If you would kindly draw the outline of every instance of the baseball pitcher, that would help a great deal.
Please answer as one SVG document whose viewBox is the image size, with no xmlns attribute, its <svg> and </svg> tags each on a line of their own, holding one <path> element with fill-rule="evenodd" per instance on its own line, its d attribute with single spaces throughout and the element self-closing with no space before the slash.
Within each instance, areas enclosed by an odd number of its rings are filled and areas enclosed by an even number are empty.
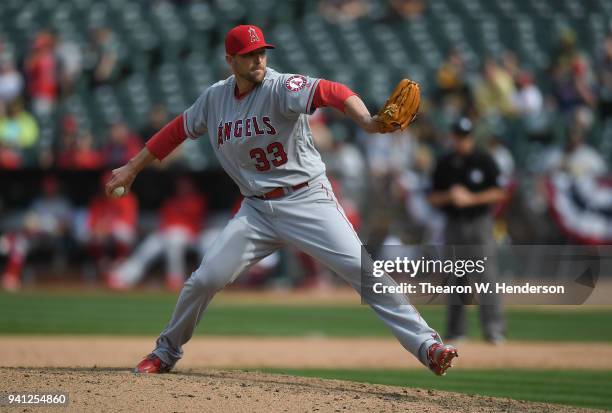
<svg viewBox="0 0 612 413">
<path fill-rule="evenodd" d="M 333 107 L 342 112 L 368 133 L 384 133 L 406 128 L 417 114 L 420 96 L 418 84 L 407 80 L 401 81 L 385 105 L 376 116 L 371 116 L 361 99 L 345 85 L 326 80 L 295 74 L 284 74 L 267 67 L 266 49 L 275 48 L 266 42 L 261 29 L 252 25 L 241 25 L 230 30 L 225 38 L 226 60 L 234 75 L 205 89 L 193 105 L 154 135 L 143 150 L 125 165 L 115 170 L 106 187 L 108 195 L 127 193 L 139 171 L 155 160 L 162 160 L 187 138 L 196 139 L 206 133 L 221 165 L 236 183 L 245 198 L 238 213 L 232 218 L 207 253 L 198 269 L 185 281 L 170 321 L 157 340 L 155 350 L 139 363 L 133 371 L 140 373 L 161 373 L 169 371 L 183 355 L 182 347 L 191 337 L 203 313 L 215 294 L 255 263 L 285 245 L 291 245 L 316 258 L 342 277 L 359 293 L 362 273 L 361 252 L 362 244 L 338 202 L 325 175 L 325 167 L 314 145 L 307 117 L 319 107 Z M 438 335 L 409 303 L 398 304 L 394 299 L 380 300 L 364 295 L 364 298 L 404 347 L 436 374 L 443 375 L 457 355 L 455 347 L 442 344 Z M 389 276 L 384 282 L 393 283 Z"/>
</svg>

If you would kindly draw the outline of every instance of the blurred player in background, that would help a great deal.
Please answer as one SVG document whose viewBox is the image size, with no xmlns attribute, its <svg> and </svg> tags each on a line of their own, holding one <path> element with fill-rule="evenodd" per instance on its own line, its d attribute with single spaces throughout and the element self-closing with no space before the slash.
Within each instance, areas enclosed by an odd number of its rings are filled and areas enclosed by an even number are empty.
<svg viewBox="0 0 612 413">
<path fill-rule="evenodd" d="M 447 245 L 467 245 L 474 248 L 472 256 L 488 256 L 486 272 L 482 276 L 490 282 L 496 278 L 492 212 L 490 206 L 504 200 L 507 195 L 501 187 L 500 171 L 493 158 L 487 153 L 476 147 L 471 119 L 461 117 L 455 124 L 452 131 L 453 151 L 439 160 L 433 175 L 433 190 L 429 196 L 429 200 L 433 205 L 442 209 L 446 216 L 445 240 Z M 494 293 L 480 296 L 480 316 L 485 339 L 494 344 L 500 344 L 505 338 L 505 324 L 500 300 Z M 457 296 L 449 298 L 447 329 L 447 340 L 462 340 L 467 332 L 466 312 L 464 304 L 474 303 L 471 297 Z M 464 278 L 452 277 L 458 282 L 468 282 Z"/>
<path fill-rule="evenodd" d="M 88 252 L 94 260 L 98 275 L 102 275 L 125 259 L 129 253 L 136 238 L 138 218 L 138 200 L 132 192 L 120 198 L 110 198 L 104 195 L 104 185 L 100 192 L 89 202 L 85 239 Z M 107 173 L 102 176 L 102 186 L 106 182 L 110 175 Z"/>
<path fill-rule="evenodd" d="M 7 256 L 7 262 L 2 279 L 2 286 L 5 290 L 12 291 L 18 290 L 21 284 L 21 275 L 28 253 L 37 248 L 46 248 L 51 249 L 55 252 L 54 257 L 65 257 L 67 241 L 71 225 L 72 208 L 69 201 L 61 192 L 59 182 L 55 176 L 50 175 L 44 177 L 42 183 L 42 196 L 34 200 L 28 211 L 26 212 L 21 230 L 13 233 L 8 233 L 0 238 L 0 253 L 4 252 Z"/>
<path fill-rule="evenodd" d="M 205 197 L 199 193 L 192 180 L 187 176 L 182 176 L 176 182 L 176 193 L 164 202 L 159 212 L 159 228 L 154 232 L 146 237 L 131 256 L 110 273 L 107 278 L 107 284 L 110 288 L 122 290 L 131 288 L 141 279 L 148 265 L 159 255 L 164 254 L 166 269 L 166 288 L 172 291 L 179 291 L 184 282 L 186 250 L 190 247 L 197 247 L 197 240 L 207 216 L 207 203 Z"/>
</svg>

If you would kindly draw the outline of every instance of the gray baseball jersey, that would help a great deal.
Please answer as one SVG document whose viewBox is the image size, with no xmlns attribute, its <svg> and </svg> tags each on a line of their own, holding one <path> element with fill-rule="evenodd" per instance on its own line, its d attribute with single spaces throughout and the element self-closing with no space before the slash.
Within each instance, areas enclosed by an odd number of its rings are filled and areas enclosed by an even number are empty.
<svg viewBox="0 0 612 413">
<path fill-rule="evenodd" d="M 293 74 L 281 74 L 267 67 L 264 81 L 240 100 L 234 96 L 235 76 L 230 77 L 207 88 L 184 114 L 184 127 L 190 137 L 195 138 L 207 132 L 214 151 L 223 168 L 237 184 L 244 196 L 260 195 L 278 187 L 290 187 L 311 180 L 325 172 L 325 166 L 314 145 L 307 118 L 315 109 L 312 105 L 313 96 L 319 79 Z"/>
</svg>

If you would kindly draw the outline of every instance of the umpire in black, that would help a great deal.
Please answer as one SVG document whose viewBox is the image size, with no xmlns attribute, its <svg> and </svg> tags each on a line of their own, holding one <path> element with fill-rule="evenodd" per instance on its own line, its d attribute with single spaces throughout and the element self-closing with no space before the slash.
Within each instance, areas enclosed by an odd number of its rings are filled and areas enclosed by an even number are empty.
<svg viewBox="0 0 612 413">
<path fill-rule="evenodd" d="M 452 127 L 452 136 L 453 150 L 438 161 L 433 175 L 432 190 L 428 198 L 431 204 L 441 209 L 446 216 L 445 240 L 447 245 L 466 245 L 462 250 L 473 256 L 487 256 L 486 271 L 477 281 L 494 281 L 496 277 L 495 242 L 493 236 L 493 219 L 490 206 L 505 199 L 506 194 L 499 184 L 500 172 L 493 158 L 485 151 L 477 147 L 473 134 L 473 126 L 471 120 L 465 117 L 459 119 Z M 505 335 L 505 323 L 501 303 L 498 296 L 491 294 L 482 294 L 477 299 L 473 296 L 449 296 L 447 328 L 447 340 L 459 340 L 465 337 L 467 327 L 466 320 L 465 304 L 478 302 L 480 306 L 480 317 L 485 339 L 495 345 L 503 342 Z M 451 278 L 454 283 L 471 284 L 475 281 L 473 277 Z"/>
</svg>

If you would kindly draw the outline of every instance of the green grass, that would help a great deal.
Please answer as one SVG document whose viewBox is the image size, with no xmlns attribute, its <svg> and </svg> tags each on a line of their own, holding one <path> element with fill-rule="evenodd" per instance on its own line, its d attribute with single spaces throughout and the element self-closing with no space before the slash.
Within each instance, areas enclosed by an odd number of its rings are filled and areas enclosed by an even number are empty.
<svg viewBox="0 0 612 413">
<path fill-rule="evenodd" d="M 612 371 L 586 371 L 498 370 L 455 370 L 443 377 L 438 377 L 425 370 L 360 370 L 328 369 L 265 369 L 261 371 L 299 376 L 327 378 L 408 387 L 433 389 L 516 399 L 596 408 L 612 410 Z"/>
<path fill-rule="evenodd" d="M 176 296 L 169 294 L 114 294 L 85 292 L 57 293 L 28 292 L 16 295 L 0 294 L 0 334 L 75 334 L 98 335 L 157 335 L 168 321 L 176 301 Z M 366 305 L 345 305 L 341 306 L 319 305 L 243 304 L 213 301 L 197 330 L 196 334 L 219 335 L 289 336 L 304 336 L 317 335 L 335 337 L 391 337 L 388 329 Z M 510 308 L 508 312 L 508 324 L 509 338 L 514 340 L 553 341 L 612 342 L 612 316 L 612 309 L 583 309 L 574 312 L 561 309 Z M 437 306 L 421 306 L 421 313 L 431 326 L 440 331 L 444 332 L 445 308 Z M 476 310 L 472 309 L 470 313 L 470 336 L 479 338 L 480 332 Z"/>
</svg>

